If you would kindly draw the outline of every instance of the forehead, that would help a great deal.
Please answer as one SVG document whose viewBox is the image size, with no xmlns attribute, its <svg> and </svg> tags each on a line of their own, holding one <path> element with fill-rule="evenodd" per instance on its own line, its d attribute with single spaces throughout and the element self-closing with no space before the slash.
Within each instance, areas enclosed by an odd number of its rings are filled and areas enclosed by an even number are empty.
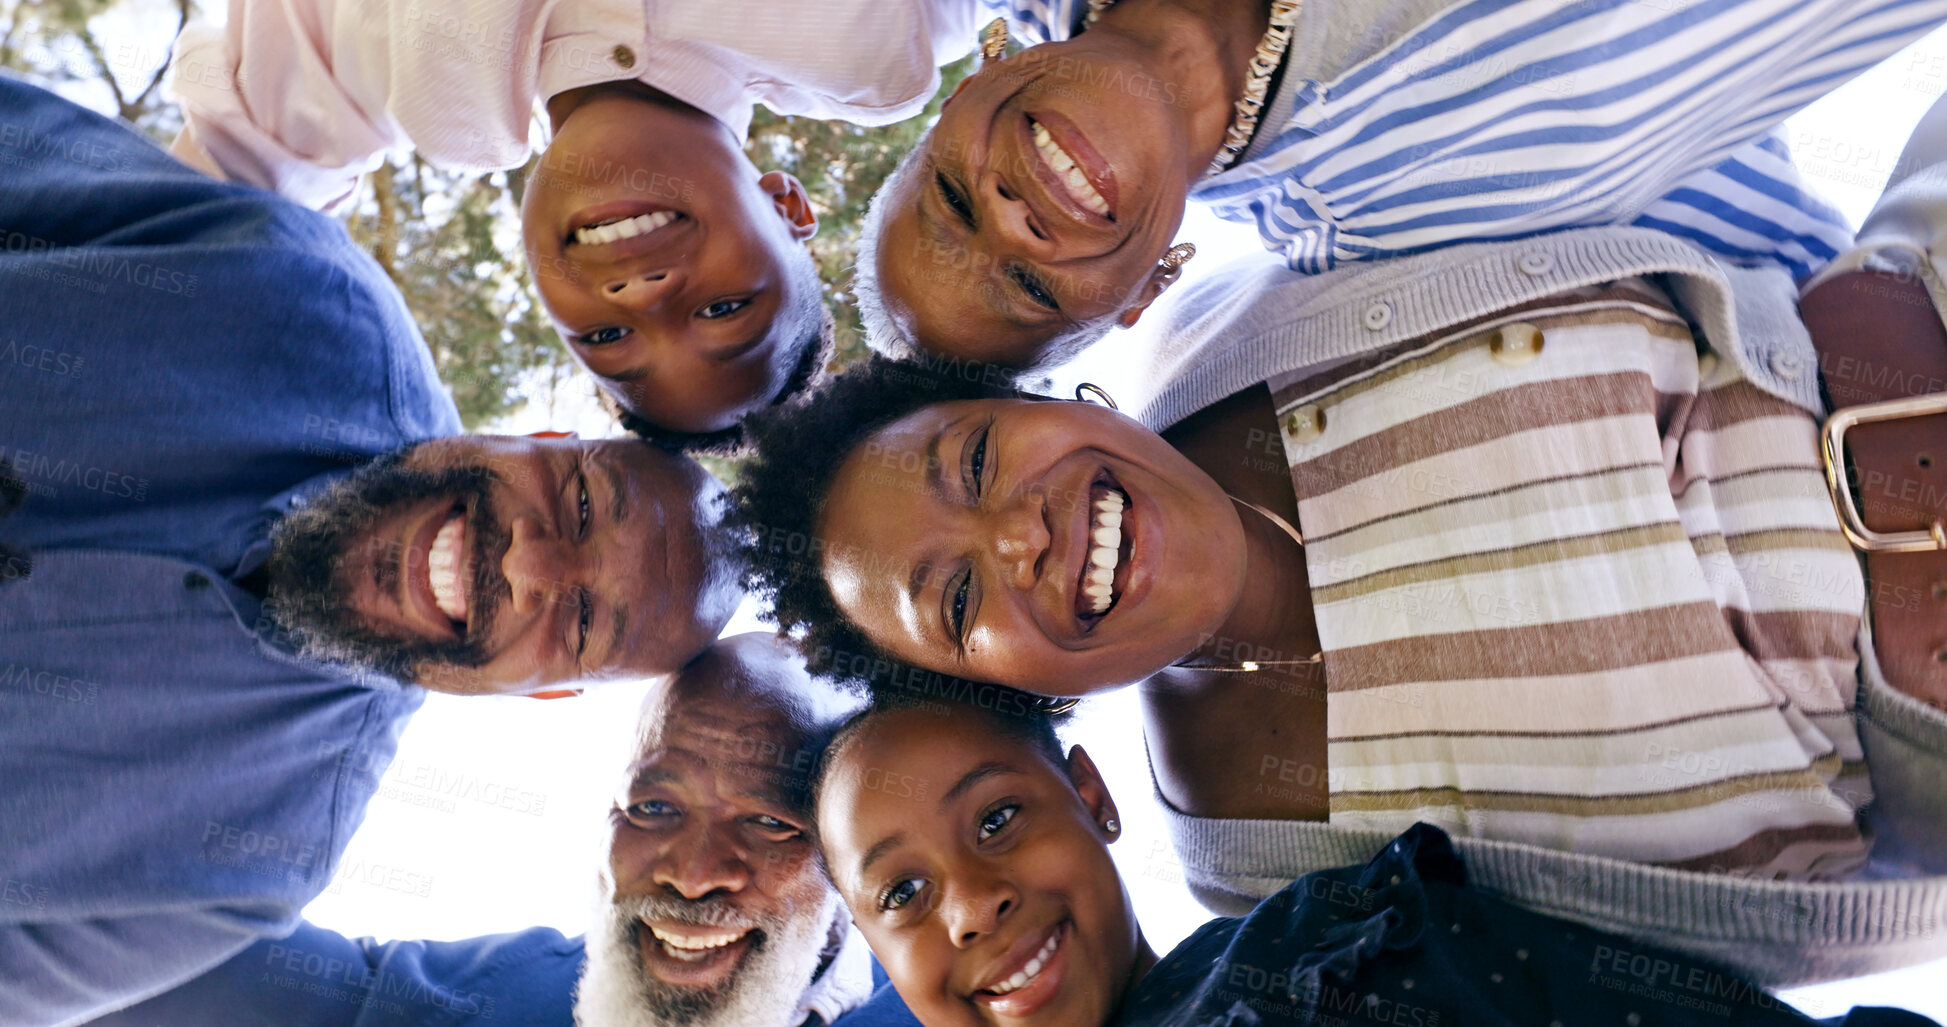
<svg viewBox="0 0 1947 1027">
<path fill-rule="evenodd" d="M 1013 366 L 1030 364 L 1044 341 L 1056 332 L 1050 326 L 1021 324 L 1003 288 L 996 257 L 989 250 L 968 247 L 961 226 L 947 227 L 934 214 L 921 215 L 918 202 L 932 181 L 933 171 L 923 163 L 902 195 L 891 197 L 886 227 L 876 255 L 877 271 L 888 313 L 928 352 Z"/>
<path fill-rule="evenodd" d="M 941 801 L 970 771 L 998 762 L 1031 774 L 1045 765 L 1023 741 L 994 729 L 978 712 L 956 708 L 945 714 L 922 709 L 878 713 L 861 731 L 851 737 L 829 766 L 818 812 L 834 870 L 855 874 L 858 860 L 867 848 L 896 832 L 919 838 L 947 821 L 948 811 L 940 808 Z"/>
<path fill-rule="evenodd" d="M 656 722 L 645 724 L 644 736 L 628 772 L 637 782 L 649 777 L 663 783 L 679 782 L 694 788 L 743 794 L 785 804 L 801 793 L 817 757 L 806 734 L 781 713 L 773 710 L 736 710 L 730 703 L 710 702 L 684 702 L 672 710 L 656 713 Z"/>
</svg>

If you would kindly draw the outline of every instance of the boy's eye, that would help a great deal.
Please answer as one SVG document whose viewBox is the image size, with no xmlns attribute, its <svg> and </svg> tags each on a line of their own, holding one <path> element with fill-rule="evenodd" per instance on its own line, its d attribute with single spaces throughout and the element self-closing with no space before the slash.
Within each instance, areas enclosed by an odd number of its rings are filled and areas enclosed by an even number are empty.
<svg viewBox="0 0 1947 1027">
<path fill-rule="evenodd" d="M 953 213 L 969 226 L 973 226 L 973 215 L 971 205 L 943 174 L 936 174 L 936 183 L 942 199 Z"/>
<path fill-rule="evenodd" d="M 698 311 L 698 316 L 707 319 L 721 319 L 729 316 L 747 307 L 752 302 L 748 299 L 714 301 Z"/>
<path fill-rule="evenodd" d="M 1019 805 L 1006 805 L 992 810 L 982 815 L 979 822 L 978 836 L 981 841 L 988 840 L 1005 828 L 1019 810 Z"/>
<path fill-rule="evenodd" d="M 629 333 L 629 329 L 620 327 L 604 327 L 581 335 L 577 340 L 579 344 L 591 347 L 598 347 L 612 344 L 624 338 Z"/>
<path fill-rule="evenodd" d="M 920 879 L 908 878 L 896 882 L 882 894 L 879 905 L 883 911 L 892 911 L 903 907 L 916 898 L 924 883 Z"/>
<path fill-rule="evenodd" d="M 678 811 L 673 804 L 659 800 L 646 800 L 630 805 L 625 809 L 625 813 L 632 819 L 653 819 L 678 815 Z"/>
</svg>

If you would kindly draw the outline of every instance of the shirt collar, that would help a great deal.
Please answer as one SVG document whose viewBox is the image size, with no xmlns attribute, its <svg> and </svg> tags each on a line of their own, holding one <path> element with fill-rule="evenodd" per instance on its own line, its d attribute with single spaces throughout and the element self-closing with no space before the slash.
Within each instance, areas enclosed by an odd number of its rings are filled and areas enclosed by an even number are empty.
<svg viewBox="0 0 1947 1027">
<path fill-rule="evenodd" d="M 847 925 L 841 948 L 823 973 L 813 980 L 801 998 L 799 1008 L 792 1022 L 804 1024 L 815 1016 L 819 1024 L 830 1024 L 867 1001 L 873 993 L 873 979 L 871 959 L 867 944 L 855 927 Z"/>
</svg>

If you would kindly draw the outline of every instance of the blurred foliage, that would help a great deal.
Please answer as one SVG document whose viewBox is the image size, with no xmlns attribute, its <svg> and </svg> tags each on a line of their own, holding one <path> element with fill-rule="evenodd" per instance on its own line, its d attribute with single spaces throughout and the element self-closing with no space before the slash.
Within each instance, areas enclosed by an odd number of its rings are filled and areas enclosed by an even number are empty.
<svg viewBox="0 0 1947 1027">
<path fill-rule="evenodd" d="M 400 286 L 469 430 L 488 425 L 530 403 L 579 402 L 593 391 L 592 382 L 573 362 L 547 320 L 529 278 L 519 243 L 518 193 L 528 168 L 482 176 L 446 173 L 415 159 L 404 166 L 386 165 L 369 177 L 346 217 L 347 228 Z M 0 0 L 0 65 L 80 99 L 84 93 L 166 145 L 180 130 L 181 117 L 161 96 L 162 71 L 174 35 L 198 10 L 197 0 Z M 942 88 L 920 117 L 882 128 L 777 116 L 760 107 L 753 118 L 746 153 L 760 170 L 784 170 L 802 180 L 821 222 L 810 247 L 825 281 L 824 299 L 839 325 L 834 371 L 865 356 L 850 285 L 860 219 L 879 184 L 932 121 L 943 99 L 975 65 L 971 58 L 944 70 Z"/>
</svg>

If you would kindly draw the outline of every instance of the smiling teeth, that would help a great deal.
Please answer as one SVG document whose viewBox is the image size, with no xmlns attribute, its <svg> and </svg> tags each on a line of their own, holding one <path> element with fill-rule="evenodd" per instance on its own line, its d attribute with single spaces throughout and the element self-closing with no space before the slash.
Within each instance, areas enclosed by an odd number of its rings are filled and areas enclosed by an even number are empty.
<svg viewBox="0 0 1947 1027">
<path fill-rule="evenodd" d="M 428 555 L 428 580 L 436 605 L 442 613 L 454 621 L 464 623 L 468 608 L 466 592 L 461 583 L 461 569 L 464 564 L 462 549 L 464 538 L 465 522 L 463 513 L 455 513 L 439 530 L 432 543 Z"/>
<path fill-rule="evenodd" d="M 998 996 L 1007 994 L 1019 989 L 1036 978 L 1051 958 L 1054 952 L 1058 949 L 1061 935 L 1058 931 L 1044 945 L 1022 970 L 1017 972 L 1004 982 L 988 989 L 989 993 Z"/>
<path fill-rule="evenodd" d="M 574 233 L 575 241 L 584 244 L 602 244 L 635 237 L 652 232 L 676 220 L 679 215 L 671 211 L 659 211 L 653 213 L 582 228 Z"/>
<path fill-rule="evenodd" d="M 1092 514 L 1090 540 L 1091 544 L 1088 556 L 1089 568 L 1081 592 L 1090 602 L 1092 612 L 1098 614 L 1105 612 L 1113 602 L 1114 570 L 1118 564 L 1122 538 L 1121 523 L 1125 500 L 1119 492 L 1111 491 L 1095 502 Z"/>
<path fill-rule="evenodd" d="M 1056 143 L 1047 129 L 1035 121 L 1032 129 L 1035 148 L 1044 162 L 1062 182 L 1072 197 L 1092 212 L 1105 217 L 1110 214 L 1110 207 L 1090 182 L 1071 156 Z"/>
<path fill-rule="evenodd" d="M 672 956 L 688 961 L 697 961 L 706 957 L 709 952 L 726 947 L 744 938 L 748 931 L 731 933 L 691 934 L 680 933 L 645 924 L 653 935 Z"/>
</svg>

